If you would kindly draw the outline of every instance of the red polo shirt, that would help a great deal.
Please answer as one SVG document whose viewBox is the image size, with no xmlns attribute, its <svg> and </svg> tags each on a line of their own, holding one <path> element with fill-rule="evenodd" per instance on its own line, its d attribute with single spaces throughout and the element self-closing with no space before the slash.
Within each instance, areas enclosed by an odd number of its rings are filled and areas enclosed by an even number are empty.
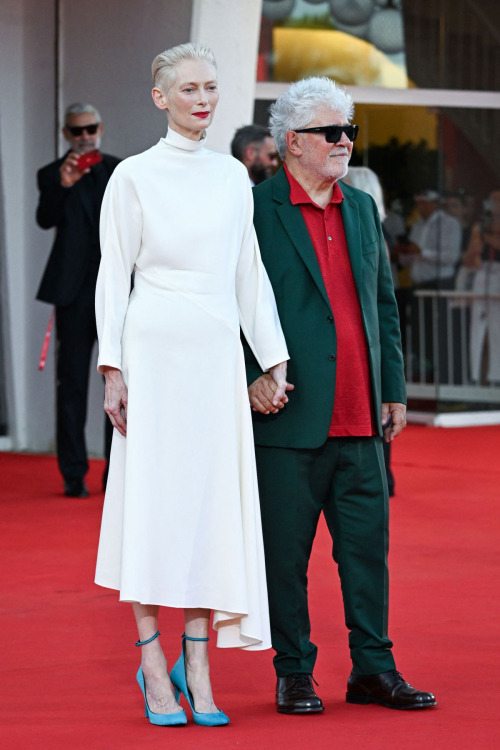
<svg viewBox="0 0 500 750">
<path fill-rule="evenodd" d="M 328 437 L 354 436 L 358 437 L 375 435 L 373 416 L 368 351 L 359 302 L 352 273 L 341 212 L 341 203 L 344 199 L 340 186 L 335 182 L 331 202 L 323 209 L 315 204 L 296 179 L 290 174 L 285 165 L 285 171 L 290 184 L 290 200 L 293 205 L 299 205 L 317 257 L 333 314 L 337 337 L 336 382 L 334 408 Z"/>
</svg>

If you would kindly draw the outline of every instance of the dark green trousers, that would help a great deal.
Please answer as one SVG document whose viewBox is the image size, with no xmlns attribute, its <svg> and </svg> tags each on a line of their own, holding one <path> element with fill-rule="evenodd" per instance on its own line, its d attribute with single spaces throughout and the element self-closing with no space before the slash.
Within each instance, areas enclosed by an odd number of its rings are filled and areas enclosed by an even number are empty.
<svg viewBox="0 0 500 750">
<path fill-rule="evenodd" d="M 298 672 L 313 673 L 318 648 L 311 642 L 307 587 L 308 564 L 320 515 L 323 511 L 333 542 L 333 557 L 338 566 L 343 598 L 346 625 L 349 630 L 349 645 L 354 671 L 358 674 L 377 674 L 396 668 L 387 634 L 388 610 L 388 496 L 381 437 L 359 438 L 331 438 L 319 449 L 291 449 L 256 446 L 256 452 L 270 608 L 272 644 L 276 652 L 274 663 L 278 677 Z"/>
</svg>

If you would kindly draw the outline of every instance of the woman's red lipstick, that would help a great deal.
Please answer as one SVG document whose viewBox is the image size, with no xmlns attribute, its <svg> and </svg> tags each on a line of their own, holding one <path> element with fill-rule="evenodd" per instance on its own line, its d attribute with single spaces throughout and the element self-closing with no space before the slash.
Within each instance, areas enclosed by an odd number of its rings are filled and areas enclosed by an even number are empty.
<svg viewBox="0 0 500 750">
<path fill-rule="evenodd" d="M 195 116 L 200 118 L 203 119 L 207 118 L 210 114 L 210 112 L 209 111 L 205 111 L 203 112 L 199 112 L 193 113 L 194 115 Z"/>
</svg>

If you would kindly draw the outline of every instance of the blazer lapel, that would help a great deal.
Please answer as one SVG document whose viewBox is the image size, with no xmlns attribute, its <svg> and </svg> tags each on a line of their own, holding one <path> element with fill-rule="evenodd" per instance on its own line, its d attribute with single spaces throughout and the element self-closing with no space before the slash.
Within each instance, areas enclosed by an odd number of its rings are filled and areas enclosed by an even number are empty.
<svg viewBox="0 0 500 750">
<path fill-rule="evenodd" d="M 280 205 L 276 207 L 278 215 L 290 239 L 306 266 L 327 305 L 330 309 L 328 296 L 316 255 L 299 206 L 290 203 L 290 190 L 288 180 L 282 167 L 274 179 L 273 197 Z"/>
<path fill-rule="evenodd" d="M 362 276 L 362 260 L 360 223 L 358 206 L 355 201 L 344 196 L 344 200 L 341 205 L 341 210 L 352 272 L 358 296 L 361 300 Z"/>
</svg>

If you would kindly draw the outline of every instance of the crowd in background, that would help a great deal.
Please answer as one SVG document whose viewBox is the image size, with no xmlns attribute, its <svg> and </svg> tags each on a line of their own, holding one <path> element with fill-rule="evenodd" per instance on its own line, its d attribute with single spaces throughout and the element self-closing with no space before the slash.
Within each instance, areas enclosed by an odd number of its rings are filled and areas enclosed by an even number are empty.
<svg viewBox="0 0 500 750">
<path fill-rule="evenodd" d="M 350 184 L 371 194 L 379 211 L 391 266 L 400 315 L 405 355 L 412 355 L 412 375 L 423 381 L 435 378 L 435 364 L 433 360 L 433 336 L 438 336 L 439 362 L 439 383 L 462 384 L 469 382 L 479 384 L 484 381 L 491 385 L 500 385 L 500 230 L 500 188 L 493 190 L 483 202 L 480 211 L 476 207 L 476 197 L 465 190 L 440 194 L 434 189 L 423 190 L 414 196 L 414 209 L 408 217 L 403 217 L 399 200 L 386 209 L 383 189 L 376 174 L 367 167 L 351 167 L 347 179 Z M 426 371 L 419 372 L 420 350 L 423 346 Z M 424 289 L 438 294 L 426 298 L 414 293 Z M 461 348 L 465 343 L 467 366 L 464 371 Z M 421 316 L 424 324 L 424 341 L 419 341 Z M 459 329 L 465 325 L 465 338 Z M 432 298 L 435 302 L 433 316 Z"/>
</svg>

